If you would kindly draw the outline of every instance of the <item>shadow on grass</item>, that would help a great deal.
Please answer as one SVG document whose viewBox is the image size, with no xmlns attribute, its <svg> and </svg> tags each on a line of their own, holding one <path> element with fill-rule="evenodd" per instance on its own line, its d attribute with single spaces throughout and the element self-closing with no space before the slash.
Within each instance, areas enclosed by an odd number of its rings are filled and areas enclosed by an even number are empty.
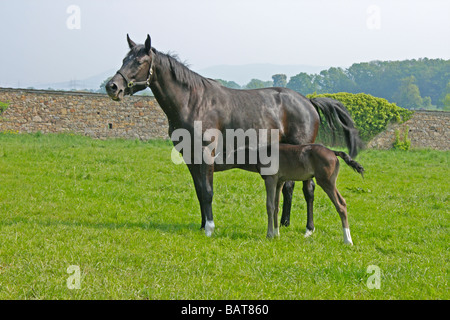
<svg viewBox="0 0 450 320">
<path fill-rule="evenodd" d="M 190 232 L 198 232 L 204 234 L 204 229 L 200 229 L 200 223 L 194 222 L 187 223 L 147 221 L 143 222 L 116 222 L 112 221 L 108 222 L 97 222 L 77 220 L 77 221 L 58 220 L 52 219 L 41 220 L 34 218 L 29 219 L 21 218 L 15 218 L 0 222 L 0 227 L 11 226 L 20 224 L 24 224 L 42 227 L 59 227 L 78 228 L 76 227 L 95 229 L 99 230 L 103 229 L 114 230 L 129 229 L 152 230 L 166 233 L 179 234 L 186 234 Z M 212 238 L 229 239 L 234 240 L 254 238 L 258 238 L 265 239 L 265 233 L 261 235 L 246 231 L 240 230 L 235 226 L 223 226 L 219 225 L 215 230 Z"/>
<path fill-rule="evenodd" d="M 97 222 L 99 223 L 88 221 L 70 221 L 46 219 L 46 220 L 15 218 L 0 222 L 0 227 L 6 226 L 10 226 L 18 224 L 26 224 L 47 227 L 78 227 L 98 229 L 107 229 L 111 230 L 128 229 L 157 230 L 170 233 L 178 233 L 190 231 L 200 231 L 200 223 L 189 223 L 163 222 L 165 223 L 151 221 L 143 222 Z"/>
</svg>

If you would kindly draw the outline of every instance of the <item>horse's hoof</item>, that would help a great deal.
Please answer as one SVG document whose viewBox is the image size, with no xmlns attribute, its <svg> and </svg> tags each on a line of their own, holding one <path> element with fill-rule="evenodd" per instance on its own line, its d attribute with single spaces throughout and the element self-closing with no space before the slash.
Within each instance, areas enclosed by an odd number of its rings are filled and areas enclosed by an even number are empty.
<svg viewBox="0 0 450 320">
<path fill-rule="evenodd" d="M 206 236 L 210 237 L 211 236 L 213 232 L 215 227 L 214 222 L 215 221 L 207 221 L 205 225 L 205 232 Z"/>
<path fill-rule="evenodd" d="M 288 227 L 290 225 L 290 221 L 286 220 L 281 220 L 283 221 L 280 221 L 281 226 Z"/>
<path fill-rule="evenodd" d="M 307 228 L 304 236 L 306 238 L 311 236 L 315 230 L 315 228 L 311 230 Z"/>
</svg>

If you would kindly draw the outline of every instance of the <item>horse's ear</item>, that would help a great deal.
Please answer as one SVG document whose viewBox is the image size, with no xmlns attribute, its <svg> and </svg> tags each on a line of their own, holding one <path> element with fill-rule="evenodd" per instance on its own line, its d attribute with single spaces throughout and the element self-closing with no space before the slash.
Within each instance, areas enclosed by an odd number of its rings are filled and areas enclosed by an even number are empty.
<svg viewBox="0 0 450 320">
<path fill-rule="evenodd" d="M 127 41 L 130 49 L 133 49 L 136 45 L 136 43 L 131 40 L 128 34 L 127 35 Z"/>
<path fill-rule="evenodd" d="M 147 33 L 147 38 L 145 42 L 145 49 L 147 54 L 150 54 L 151 46 L 151 39 L 149 35 Z"/>
</svg>

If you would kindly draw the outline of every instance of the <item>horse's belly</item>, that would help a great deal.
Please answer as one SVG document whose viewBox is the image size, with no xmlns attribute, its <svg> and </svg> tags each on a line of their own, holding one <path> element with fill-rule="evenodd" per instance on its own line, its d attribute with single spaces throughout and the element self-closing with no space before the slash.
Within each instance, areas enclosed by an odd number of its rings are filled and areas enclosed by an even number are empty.
<svg viewBox="0 0 450 320">
<path fill-rule="evenodd" d="M 214 171 L 217 172 L 224 171 L 232 169 L 240 169 L 252 172 L 258 172 L 257 167 L 255 164 L 214 164 Z"/>
</svg>

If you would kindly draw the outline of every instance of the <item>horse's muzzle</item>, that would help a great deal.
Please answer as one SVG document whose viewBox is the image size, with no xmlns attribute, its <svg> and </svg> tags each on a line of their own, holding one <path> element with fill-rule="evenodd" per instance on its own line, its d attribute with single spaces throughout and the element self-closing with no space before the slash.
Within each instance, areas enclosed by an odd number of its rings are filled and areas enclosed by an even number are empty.
<svg viewBox="0 0 450 320">
<path fill-rule="evenodd" d="M 121 88 L 122 86 L 114 81 L 114 78 L 113 78 L 106 84 L 105 88 L 107 92 L 107 93 L 112 100 L 118 101 L 122 100 L 125 92 L 125 87 Z"/>
</svg>

